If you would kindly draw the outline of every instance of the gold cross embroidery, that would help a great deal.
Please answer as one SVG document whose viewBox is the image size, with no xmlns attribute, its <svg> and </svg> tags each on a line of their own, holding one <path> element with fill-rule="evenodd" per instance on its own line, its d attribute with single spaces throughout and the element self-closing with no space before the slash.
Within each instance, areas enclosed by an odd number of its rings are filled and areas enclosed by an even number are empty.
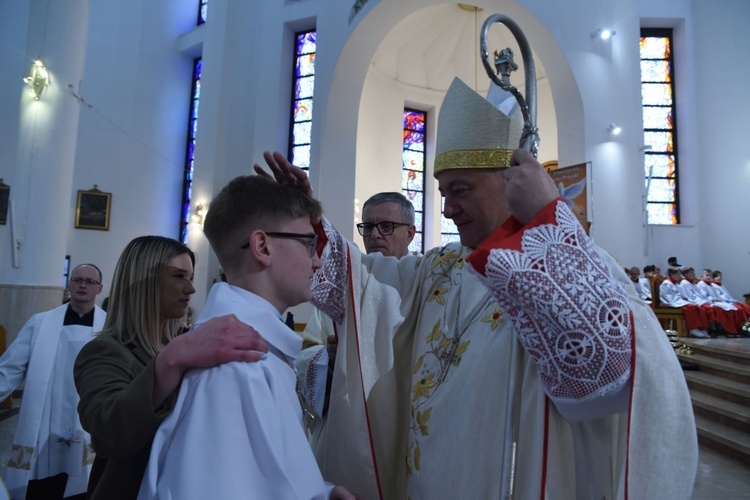
<svg viewBox="0 0 750 500">
<path fill-rule="evenodd" d="M 30 461 L 35 449 L 34 447 L 15 444 L 11 444 L 11 455 L 8 460 L 7 465 L 8 467 L 22 470 L 30 470 Z"/>
</svg>

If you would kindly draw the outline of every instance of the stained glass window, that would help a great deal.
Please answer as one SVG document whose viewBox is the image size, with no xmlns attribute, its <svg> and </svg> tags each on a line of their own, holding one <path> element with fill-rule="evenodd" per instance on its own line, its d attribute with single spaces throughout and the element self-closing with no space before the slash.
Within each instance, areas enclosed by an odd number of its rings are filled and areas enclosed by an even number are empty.
<svg viewBox="0 0 750 500">
<path fill-rule="evenodd" d="M 402 193 L 414 204 L 416 233 L 414 238 L 409 245 L 409 251 L 424 252 L 424 197 L 425 181 L 424 177 L 425 169 L 425 126 L 426 112 L 405 108 L 403 115 L 403 139 L 402 162 Z"/>
<path fill-rule="evenodd" d="M 674 72 L 672 52 L 672 29 L 647 29 L 643 28 L 641 32 L 640 44 L 642 103 L 644 131 L 644 144 L 651 147 L 645 151 L 644 174 L 647 192 L 647 219 L 649 224 L 679 224 L 679 201 L 677 185 L 678 158 L 676 143 L 677 138 L 676 131 L 674 88 Z"/>
<path fill-rule="evenodd" d="M 457 227 L 454 222 L 450 219 L 446 218 L 442 215 L 444 208 L 445 199 L 443 197 L 441 200 L 441 245 L 445 245 L 452 242 L 456 242 L 460 241 L 460 238 Z"/>
<path fill-rule="evenodd" d="M 292 163 L 307 171 L 310 163 L 311 133 L 316 50 L 316 30 L 295 33 L 295 52 L 290 135 L 289 158 Z"/>
<path fill-rule="evenodd" d="M 199 0 L 199 5 L 198 14 L 197 25 L 200 25 L 206 22 L 207 16 L 207 10 L 208 0 Z"/>
<path fill-rule="evenodd" d="M 182 205 L 182 211 L 180 221 L 180 240 L 187 245 L 188 224 L 190 221 L 190 206 L 192 194 L 192 185 L 194 170 L 194 155 L 198 125 L 198 115 L 201 83 L 200 79 L 201 75 L 202 59 L 197 57 L 194 61 L 194 66 L 187 139 L 187 147 L 184 171 Z"/>
</svg>

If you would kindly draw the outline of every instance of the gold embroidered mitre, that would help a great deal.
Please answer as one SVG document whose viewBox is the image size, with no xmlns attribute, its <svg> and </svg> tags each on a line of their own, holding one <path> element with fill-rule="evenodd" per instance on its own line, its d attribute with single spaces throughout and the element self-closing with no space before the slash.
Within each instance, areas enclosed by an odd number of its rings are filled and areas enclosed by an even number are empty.
<svg viewBox="0 0 750 500">
<path fill-rule="evenodd" d="M 454 78 L 442 103 L 439 114 L 434 175 L 446 170 L 476 168 L 507 168 L 513 151 L 518 147 L 523 127 L 521 113 L 512 113 L 510 118 L 484 98 L 478 94 L 458 78 Z"/>
</svg>

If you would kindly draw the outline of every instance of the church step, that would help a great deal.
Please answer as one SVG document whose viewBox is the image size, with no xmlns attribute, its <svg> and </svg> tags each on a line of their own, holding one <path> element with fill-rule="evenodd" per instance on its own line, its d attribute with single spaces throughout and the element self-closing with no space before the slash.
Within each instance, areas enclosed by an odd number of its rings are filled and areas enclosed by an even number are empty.
<svg viewBox="0 0 750 500">
<path fill-rule="evenodd" d="M 691 355 L 677 354 L 678 358 L 682 363 L 696 365 L 700 371 L 724 377 L 741 382 L 750 382 L 750 366 L 746 363 L 731 361 L 697 353 Z"/>
<path fill-rule="evenodd" d="M 734 458 L 742 461 L 746 463 L 750 463 L 750 435 L 746 433 L 721 423 L 700 415 L 696 415 L 695 418 L 699 441 L 703 444 Z"/>
<path fill-rule="evenodd" d="M 701 339 L 687 338 L 680 341 L 692 348 L 696 353 L 708 356 L 735 362 L 746 365 L 750 365 L 750 339 L 734 339 L 730 340 L 722 339 Z"/>
<path fill-rule="evenodd" d="M 703 372 L 696 370 L 686 370 L 684 374 L 689 387 L 693 393 L 698 391 L 726 399 L 726 400 L 750 406 L 750 384 Z"/>
<path fill-rule="evenodd" d="M 697 392 L 691 392 L 691 399 L 693 406 L 695 415 L 705 417 L 734 428 L 745 433 L 750 440 L 750 409 L 747 405 L 732 402 L 718 397 L 703 393 Z"/>
</svg>

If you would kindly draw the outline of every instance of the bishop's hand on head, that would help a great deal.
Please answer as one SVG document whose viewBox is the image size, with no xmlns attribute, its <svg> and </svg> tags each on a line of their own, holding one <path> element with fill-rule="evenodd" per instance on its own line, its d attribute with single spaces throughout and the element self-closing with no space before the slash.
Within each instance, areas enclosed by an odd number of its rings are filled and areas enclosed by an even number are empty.
<svg viewBox="0 0 750 500">
<path fill-rule="evenodd" d="M 254 164 L 254 169 L 257 174 L 268 177 L 273 177 L 279 184 L 287 184 L 296 187 L 312 198 L 313 196 L 313 191 L 306 172 L 300 168 L 291 164 L 283 154 L 277 151 L 273 153 L 266 151 L 263 155 L 266 162 L 273 174 L 272 176 L 259 164 Z"/>
<path fill-rule="evenodd" d="M 273 175 L 269 174 L 262 166 L 256 163 L 253 167 L 256 174 L 270 178 L 274 178 L 279 184 L 286 184 L 296 187 L 311 198 L 314 198 L 312 188 L 307 173 L 300 168 L 290 163 L 288 159 L 281 153 L 277 151 L 272 153 L 266 150 L 263 155 L 266 162 Z M 315 218 L 311 218 L 311 222 L 314 226 L 320 223 L 320 219 Z"/>
</svg>

